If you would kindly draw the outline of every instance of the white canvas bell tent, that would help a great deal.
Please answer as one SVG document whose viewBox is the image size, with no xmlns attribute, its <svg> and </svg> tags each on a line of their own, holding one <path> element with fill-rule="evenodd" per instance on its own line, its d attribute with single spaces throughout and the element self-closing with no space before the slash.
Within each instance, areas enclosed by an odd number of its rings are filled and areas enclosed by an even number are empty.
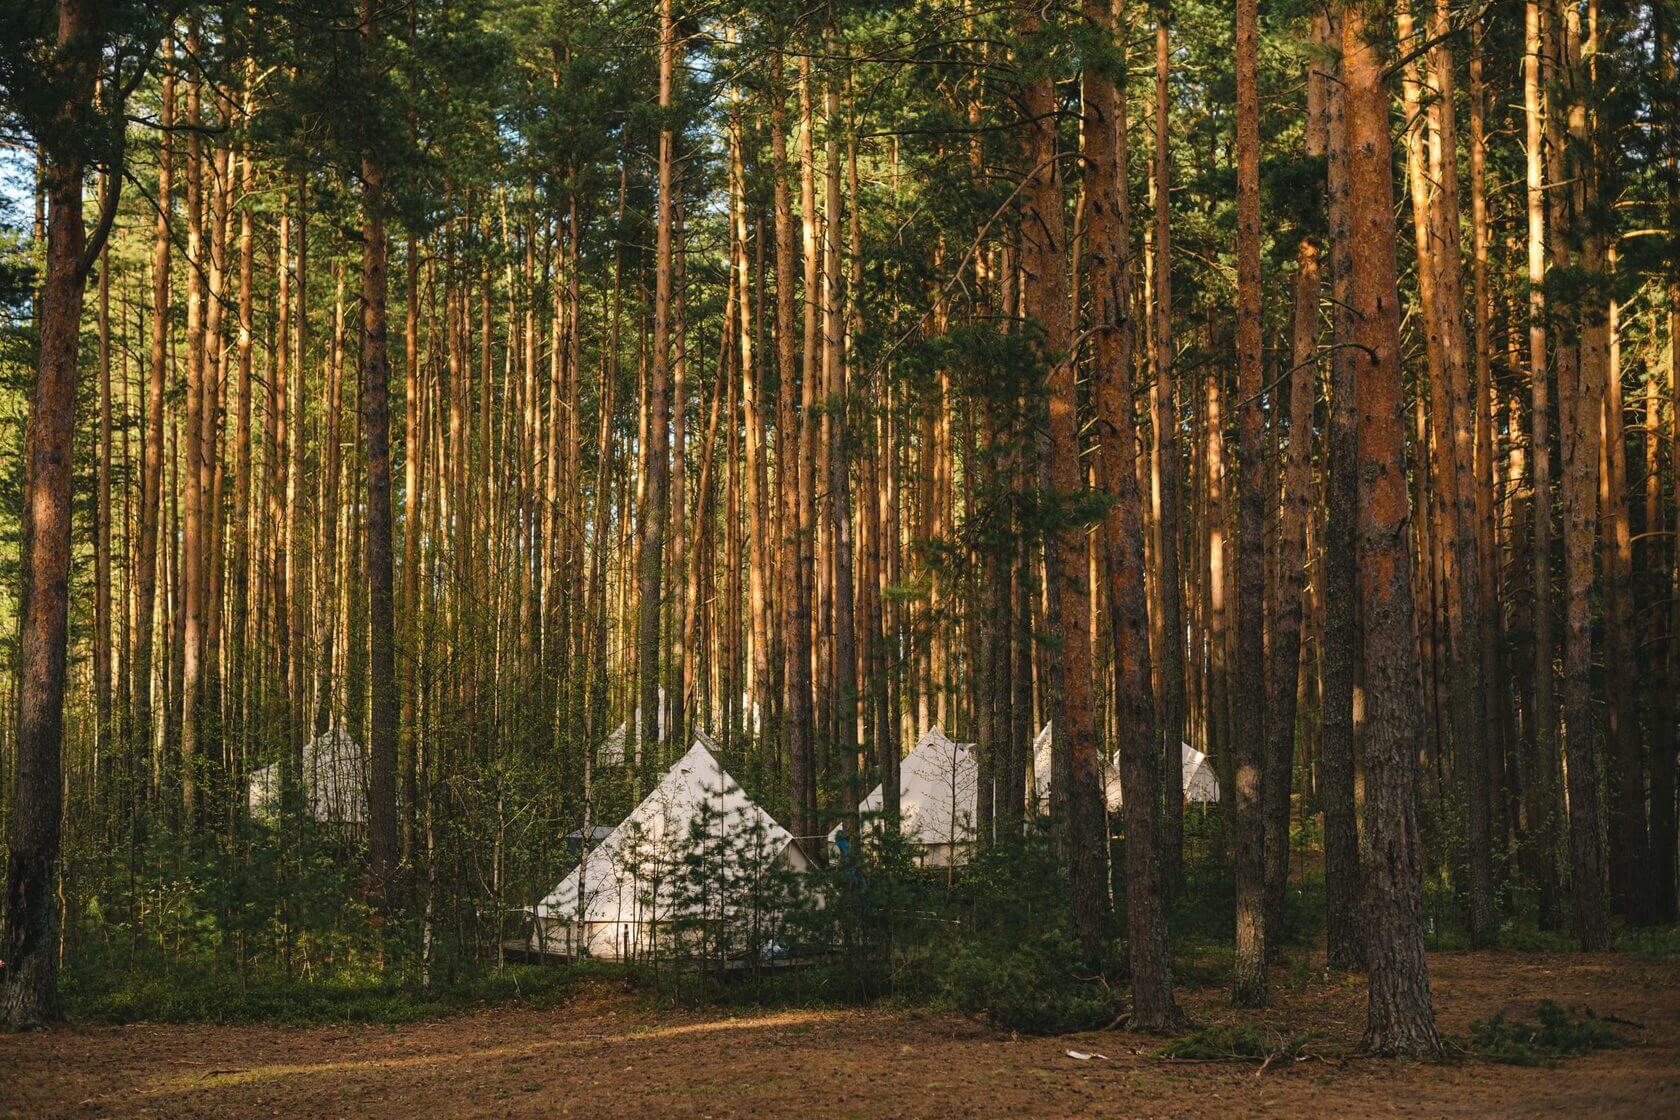
<svg viewBox="0 0 1680 1120">
<path fill-rule="evenodd" d="M 1047 721 L 1033 741 L 1033 765 L 1030 777 L 1029 797 L 1037 803 L 1041 809 L 1048 811 L 1051 779 L 1052 723 Z M 1109 812 L 1117 812 L 1121 806 L 1121 790 L 1119 773 L 1111 760 L 1103 760 L 1103 774 L 1105 801 Z"/>
<path fill-rule="evenodd" d="M 752 886 L 752 878 L 780 862 L 798 872 L 809 868 L 809 861 L 792 836 L 747 795 L 715 759 L 715 743 L 699 731 L 692 746 L 627 818 L 596 844 L 560 883 L 532 909 L 531 949 L 538 952 L 620 959 L 649 953 L 661 929 L 678 917 L 688 920 L 730 917 Z M 674 881 L 684 862 L 698 858 L 721 886 L 703 914 L 680 910 Z M 696 845 L 695 827 L 705 829 Z"/>
<path fill-rule="evenodd" d="M 625 762 L 630 744 L 630 736 L 633 729 L 639 734 L 641 726 L 641 710 L 638 706 L 633 719 L 622 722 L 596 746 L 596 766 L 609 767 L 621 765 Z M 740 718 L 747 732 L 754 735 L 760 733 L 761 721 L 758 706 L 744 692 L 740 699 Z M 658 736 L 661 743 L 665 742 L 670 732 L 672 712 L 664 690 L 659 690 Z M 722 721 L 721 705 L 713 705 L 719 709 L 715 713 L 714 724 Z"/>
<path fill-rule="evenodd" d="M 317 821 L 337 823 L 362 824 L 366 818 L 367 763 L 361 748 L 345 730 L 334 727 L 308 742 L 303 749 L 300 782 L 306 794 L 308 812 Z M 279 808 L 281 788 L 280 763 L 274 762 L 253 772 L 249 779 L 248 803 L 252 816 L 272 816 Z"/>
<path fill-rule="evenodd" d="M 597 745 L 595 762 L 596 766 L 609 767 L 624 764 L 628 754 L 632 729 L 640 736 L 642 721 L 642 713 L 638 705 L 632 718 L 622 722 Z M 663 688 L 658 691 L 658 719 L 657 723 L 659 740 L 663 742 L 668 734 L 670 723 L 669 706 Z"/>
<path fill-rule="evenodd" d="M 912 751 L 900 762 L 900 831 L 917 848 L 924 867 L 948 867 L 965 861 L 973 844 L 979 774 L 974 745 L 955 743 L 937 724 L 924 733 Z M 879 785 L 859 803 L 859 815 L 878 820 L 884 806 L 883 786 Z M 828 840 L 834 843 L 844 823 L 829 831 Z"/>
<path fill-rule="evenodd" d="M 1183 793 L 1186 802 L 1207 804 L 1219 802 L 1220 790 L 1216 775 L 1207 757 L 1187 743 L 1182 743 Z M 1051 767 L 1050 748 L 1052 733 L 1051 723 L 1046 723 L 1034 741 L 1034 762 L 1030 794 L 1038 800 L 1041 806 L 1047 808 Z M 1105 760 L 1104 769 L 1106 803 L 1110 812 L 1118 811 L 1124 803 L 1118 769 L 1112 761 Z"/>
<path fill-rule="evenodd" d="M 1221 793 L 1219 783 L 1213 767 L 1207 756 L 1187 743 L 1182 743 L 1183 791 L 1187 802 L 1206 804 L 1219 802 Z"/>
</svg>

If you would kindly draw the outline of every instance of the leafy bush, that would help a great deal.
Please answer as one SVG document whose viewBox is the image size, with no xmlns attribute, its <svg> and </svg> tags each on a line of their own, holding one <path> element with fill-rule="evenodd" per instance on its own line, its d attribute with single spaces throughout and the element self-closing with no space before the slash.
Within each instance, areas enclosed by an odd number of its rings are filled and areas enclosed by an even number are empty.
<svg viewBox="0 0 1680 1120">
<path fill-rule="evenodd" d="M 1581 1018 L 1572 1018 L 1566 1009 L 1548 998 L 1538 1005 L 1538 1024 L 1507 1018 L 1503 1012 L 1488 1020 L 1477 1020 L 1471 1025 L 1470 1052 L 1489 1061 L 1522 1066 L 1553 1066 L 1558 1059 L 1622 1045 L 1624 1040 L 1609 1024 L 1585 1011 Z"/>
</svg>

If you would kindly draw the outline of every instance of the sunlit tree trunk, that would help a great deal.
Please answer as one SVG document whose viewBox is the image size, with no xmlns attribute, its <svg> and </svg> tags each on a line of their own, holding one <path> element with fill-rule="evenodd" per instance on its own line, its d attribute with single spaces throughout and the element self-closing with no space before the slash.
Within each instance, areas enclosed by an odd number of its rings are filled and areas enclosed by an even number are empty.
<svg viewBox="0 0 1680 1120">
<path fill-rule="evenodd" d="M 1541 0 L 1529 0 L 1525 10 L 1524 97 L 1526 129 L 1527 271 L 1529 306 L 1530 449 L 1533 533 L 1531 565 L 1533 576 L 1533 705 L 1527 735 L 1527 826 L 1531 873 L 1539 887 L 1539 923 L 1544 930 L 1555 922 L 1556 892 L 1554 795 L 1550 776 L 1557 749 L 1557 720 L 1553 672 L 1551 544 L 1552 519 L 1550 407 L 1547 352 L 1546 249 L 1545 107 L 1543 101 Z"/>
</svg>

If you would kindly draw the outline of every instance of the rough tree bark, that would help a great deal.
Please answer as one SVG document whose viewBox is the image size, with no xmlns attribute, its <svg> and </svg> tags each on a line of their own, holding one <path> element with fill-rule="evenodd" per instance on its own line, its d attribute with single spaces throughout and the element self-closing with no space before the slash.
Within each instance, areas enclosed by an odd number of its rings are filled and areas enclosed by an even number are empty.
<svg viewBox="0 0 1680 1120">
<path fill-rule="evenodd" d="M 1023 308 L 1041 329 L 1040 355 L 1047 368 L 1048 426 L 1046 465 L 1054 521 L 1045 534 L 1045 572 L 1051 586 L 1051 629 L 1058 641 L 1049 668 L 1054 751 L 1065 755 L 1066 766 L 1053 765 L 1053 773 L 1068 775 L 1064 804 L 1054 817 L 1057 846 L 1068 871 L 1073 904 L 1073 933 L 1084 955 L 1095 961 L 1100 954 L 1107 903 L 1106 847 L 1100 754 L 1093 711 L 1091 635 L 1089 625 L 1090 588 L 1084 532 L 1074 507 L 1084 490 L 1084 473 L 1080 462 L 1078 409 L 1070 323 L 1065 229 L 1053 82 L 1048 76 L 1034 81 L 1024 90 L 1027 113 L 1025 152 L 1028 181 L 1022 226 Z M 1028 3 L 1022 7 L 1022 29 L 1030 35 L 1039 26 L 1038 8 Z"/>
<path fill-rule="evenodd" d="M 1356 391 L 1358 415 L 1358 577 L 1364 645 L 1367 870 L 1368 1018 L 1363 1047 L 1374 1053 L 1414 1057 L 1439 1057 L 1443 1047 L 1434 1023 L 1423 937 L 1420 847 L 1416 773 L 1422 709 L 1415 629 L 1405 451 L 1404 396 L 1399 348 L 1400 305 L 1397 287 L 1389 98 L 1376 46 L 1369 41 L 1364 11 L 1347 4 L 1342 13 L 1342 46 Z"/>
<path fill-rule="evenodd" d="M 84 0 L 58 0 L 56 34 L 43 77 L 53 90 L 49 118 L 31 123 L 40 143 L 42 184 L 47 200 L 46 263 L 42 284 L 38 359 L 25 441 L 22 550 L 24 587 L 21 613 L 13 808 L 8 851 L 5 923 L 0 949 L 8 968 L 0 996 L 0 1023 L 13 1030 L 32 1027 L 61 1016 L 58 988 L 59 872 L 62 790 L 61 776 L 72 519 L 72 462 L 80 320 L 89 267 L 101 246 L 89 246 L 83 213 L 83 177 L 88 158 L 86 144 L 100 55 L 98 20 Z M 122 168 L 113 167 L 112 192 Z"/>
</svg>

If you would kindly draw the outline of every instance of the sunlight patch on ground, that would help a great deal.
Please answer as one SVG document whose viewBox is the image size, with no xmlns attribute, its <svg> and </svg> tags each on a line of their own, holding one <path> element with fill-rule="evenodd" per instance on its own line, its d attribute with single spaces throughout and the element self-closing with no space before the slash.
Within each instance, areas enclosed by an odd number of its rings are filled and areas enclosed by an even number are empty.
<svg viewBox="0 0 1680 1120">
<path fill-rule="evenodd" d="M 809 1026 L 841 1019 L 842 1011 L 789 1011 L 768 1015 L 687 1023 L 633 1030 L 625 1033 L 572 1035 L 516 1045 L 454 1048 L 435 1053 L 402 1055 L 383 1058 L 352 1058 L 326 1062 L 261 1064 L 245 1067 L 218 1067 L 176 1075 L 147 1090 L 147 1095 L 189 1093 L 278 1080 L 292 1077 L 363 1073 L 388 1070 L 422 1068 L 469 1061 L 516 1061 L 563 1049 L 574 1049 L 748 1030 L 756 1031 Z"/>
</svg>

